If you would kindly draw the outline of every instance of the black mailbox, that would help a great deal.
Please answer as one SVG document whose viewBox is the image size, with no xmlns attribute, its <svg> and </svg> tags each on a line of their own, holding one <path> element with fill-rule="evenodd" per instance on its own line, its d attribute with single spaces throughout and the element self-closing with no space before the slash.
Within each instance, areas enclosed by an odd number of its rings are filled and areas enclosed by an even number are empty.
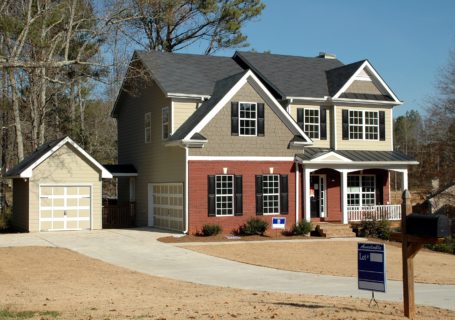
<svg viewBox="0 0 455 320">
<path fill-rule="evenodd" d="M 428 215 L 418 214 L 412 213 L 406 217 L 406 226 L 407 234 L 422 237 L 449 237 L 449 222 L 447 216 L 439 215 Z"/>
</svg>

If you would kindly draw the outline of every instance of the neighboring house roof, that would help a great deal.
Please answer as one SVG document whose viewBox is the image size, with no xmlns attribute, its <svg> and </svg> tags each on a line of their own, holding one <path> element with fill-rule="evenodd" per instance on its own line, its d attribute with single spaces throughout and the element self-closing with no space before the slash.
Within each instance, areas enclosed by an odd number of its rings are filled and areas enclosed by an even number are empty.
<svg viewBox="0 0 455 320">
<path fill-rule="evenodd" d="M 175 95 L 182 94 L 208 96 L 212 96 L 217 82 L 218 81 L 238 73 L 244 70 L 231 58 L 227 57 L 187 54 L 180 54 L 152 51 L 148 52 L 142 51 L 136 51 L 137 56 L 166 95 Z"/>
<path fill-rule="evenodd" d="M 260 79 L 268 84 L 280 94 L 282 98 L 289 97 L 314 97 L 321 98 L 330 95 L 326 73 L 327 71 L 344 65 L 338 59 L 332 59 L 305 57 L 264 53 L 246 52 L 236 52 L 233 58 L 246 68 L 252 69 L 260 78 Z"/>
<path fill-rule="evenodd" d="M 329 154 L 337 155 L 348 161 L 353 162 L 387 162 L 409 164 L 418 164 L 418 162 L 414 159 L 398 151 L 374 151 L 352 150 L 338 150 L 323 148 L 318 148 L 308 147 L 304 149 L 304 154 L 299 154 L 295 156 L 304 162 L 310 162 L 317 159 Z"/>
<path fill-rule="evenodd" d="M 182 140 L 184 143 L 202 139 L 200 132 L 205 126 L 230 100 L 249 80 L 253 83 L 265 94 L 268 106 L 272 109 L 294 135 L 302 137 L 303 144 L 311 144 L 311 141 L 297 124 L 267 89 L 251 70 L 248 70 L 219 81 L 216 84 L 214 92 L 211 98 L 205 102 L 185 121 L 169 139 L 171 143 Z"/>
<path fill-rule="evenodd" d="M 136 168 L 131 164 L 115 164 L 113 165 L 103 165 L 104 168 L 110 172 L 113 176 L 117 176 L 117 177 L 121 176 L 125 176 L 129 177 L 138 175 Z"/>
<path fill-rule="evenodd" d="M 62 138 L 54 140 L 44 144 L 41 146 L 11 169 L 5 174 L 5 177 L 10 178 L 28 178 L 32 177 L 32 170 L 64 145 L 68 143 L 78 150 L 81 154 L 83 156 L 96 167 L 99 168 L 102 174 L 102 178 L 112 178 L 112 175 L 100 164 L 84 150 L 79 146 L 70 138 L 67 136 Z"/>
</svg>

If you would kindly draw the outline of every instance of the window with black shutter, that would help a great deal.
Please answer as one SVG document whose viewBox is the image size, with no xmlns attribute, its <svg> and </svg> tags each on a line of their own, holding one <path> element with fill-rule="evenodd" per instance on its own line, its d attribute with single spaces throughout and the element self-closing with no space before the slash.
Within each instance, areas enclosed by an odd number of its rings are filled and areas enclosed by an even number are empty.
<svg viewBox="0 0 455 320">
<path fill-rule="evenodd" d="M 327 140 L 327 109 L 325 108 L 321 108 L 320 113 L 320 139 L 323 140 Z"/>
<path fill-rule="evenodd" d="M 280 189 L 280 214 L 288 214 L 288 175 L 280 175 L 280 181 L 279 185 Z"/>
<path fill-rule="evenodd" d="M 243 189 L 242 176 L 240 175 L 235 175 L 234 178 L 234 191 L 235 195 L 234 204 L 234 215 L 237 216 L 241 216 L 243 213 Z"/>
<path fill-rule="evenodd" d="M 379 111 L 379 137 L 380 141 L 385 141 L 386 134 L 385 133 L 385 112 L 383 111 Z"/>
<path fill-rule="evenodd" d="M 288 175 L 266 174 L 268 175 L 256 175 L 256 215 L 271 214 L 288 214 Z"/>
<path fill-rule="evenodd" d="M 342 139 L 345 140 L 349 140 L 349 111 L 347 110 L 342 110 Z"/>
<path fill-rule="evenodd" d="M 228 175 L 225 174 L 221 175 L 208 175 L 208 216 L 228 216 L 232 215 L 239 216 L 243 214 L 243 198 L 242 191 L 243 193 L 242 176 L 240 175 Z"/>
<path fill-rule="evenodd" d="M 239 109 L 239 103 L 237 102 L 231 102 L 231 135 L 236 136 L 240 135 L 239 134 L 239 113 L 238 115 Z"/>
<path fill-rule="evenodd" d="M 263 184 L 263 179 L 262 175 L 256 175 L 255 179 L 256 199 L 256 214 L 259 215 L 263 215 L 263 189 L 262 182 Z"/>
<path fill-rule="evenodd" d="M 215 194 L 215 176 L 213 175 L 209 175 L 208 178 L 208 216 L 215 216 L 216 214 Z"/>
</svg>

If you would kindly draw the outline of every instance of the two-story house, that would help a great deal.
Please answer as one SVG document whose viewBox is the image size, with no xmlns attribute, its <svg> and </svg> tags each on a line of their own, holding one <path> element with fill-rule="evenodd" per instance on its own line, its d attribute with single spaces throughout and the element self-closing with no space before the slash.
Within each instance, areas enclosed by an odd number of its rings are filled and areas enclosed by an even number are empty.
<svg viewBox="0 0 455 320">
<path fill-rule="evenodd" d="M 402 173 L 402 188 L 407 189 L 407 167 L 417 162 L 393 149 L 393 107 L 402 104 L 368 60 L 345 65 L 331 55 L 322 54 L 314 58 L 237 51 L 233 57 L 223 57 L 153 52 L 136 52 L 112 112 L 118 123 L 118 163 L 133 165 L 137 171 L 134 177 L 119 177 L 119 201 L 136 201 L 137 224 L 194 233 L 207 223 L 219 224 L 225 232 L 231 232 L 253 216 L 270 221 L 275 215 L 287 215 L 287 228 L 301 219 L 345 223 L 360 219 L 366 214 L 392 219 L 400 219 L 400 206 L 390 205 L 389 192 L 390 171 Z"/>
</svg>

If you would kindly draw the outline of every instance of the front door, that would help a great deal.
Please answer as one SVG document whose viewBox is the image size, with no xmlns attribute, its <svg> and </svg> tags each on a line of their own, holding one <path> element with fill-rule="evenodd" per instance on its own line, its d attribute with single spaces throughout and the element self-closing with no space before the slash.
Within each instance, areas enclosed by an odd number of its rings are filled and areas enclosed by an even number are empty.
<svg viewBox="0 0 455 320">
<path fill-rule="evenodd" d="M 321 218 L 325 217 L 326 203 L 326 182 L 325 175 L 310 175 L 310 200 L 311 218 Z"/>
</svg>

